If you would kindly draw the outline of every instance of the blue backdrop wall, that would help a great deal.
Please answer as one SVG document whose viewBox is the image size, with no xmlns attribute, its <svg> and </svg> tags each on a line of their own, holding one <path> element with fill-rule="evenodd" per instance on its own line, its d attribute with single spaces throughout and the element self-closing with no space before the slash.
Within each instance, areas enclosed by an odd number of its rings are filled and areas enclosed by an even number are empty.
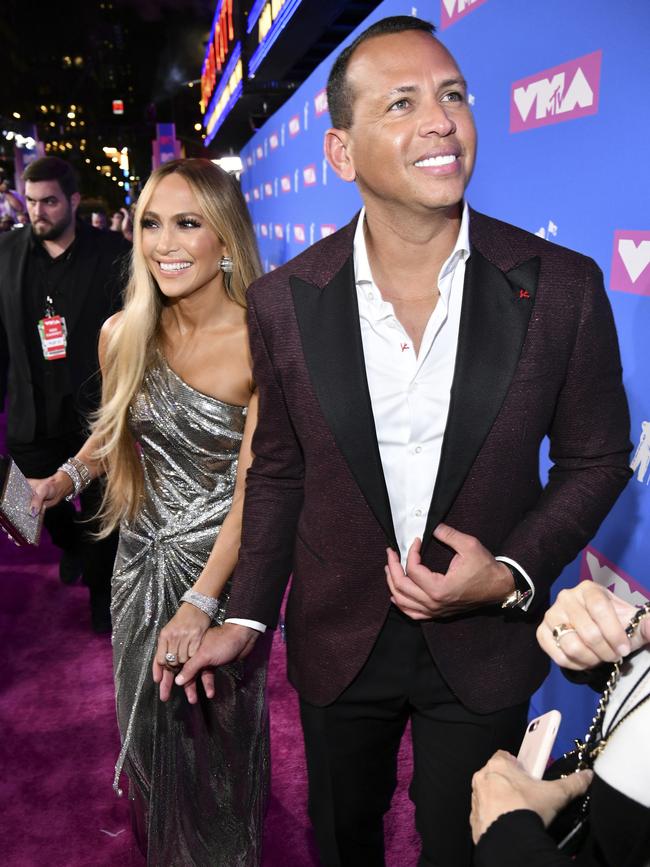
<svg viewBox="0 0 650 867">
<path fill-rule="evenodd" d="M 567 568 L 555 588 L 572 585 L 581 577 L 597 580 L 635 603 L 650 597 L 648 542 L 650 534 L 650 225 L 650 121 L 646 107 L 650 85 L 647 40 L 650 29 L 650 4 L 643 0 L 465 0 L 431 0 L 417 4 L 386 0 L 364 23 L 358 32 L 380 17 L 397 14 L 417 15 L 436 23 L 440 37 L 457 59 L 467 79 L 479 134 L 478 164 L 467 195 L 473 207 L 593 257 L 603 270 L 619 332 L 632 420 L 634 477 L 590 546 Z M 244 148 L 242 184 L 252 214 L 265 268 L 272 269 L 347 222 L 361 206 L 355 186 L 340 182 L 323 159 L 323 134 L 330 124 L 324 89 L 331 62 L 329 57 Z M 569 687 L 555 670 L 533 700 L 533 712 L 559 706 L 564 717 L 559 746 L 567 746 L 571 737 L 581 735 L 593 708 L 593 696 L 576 687 Z"/>
</svg>

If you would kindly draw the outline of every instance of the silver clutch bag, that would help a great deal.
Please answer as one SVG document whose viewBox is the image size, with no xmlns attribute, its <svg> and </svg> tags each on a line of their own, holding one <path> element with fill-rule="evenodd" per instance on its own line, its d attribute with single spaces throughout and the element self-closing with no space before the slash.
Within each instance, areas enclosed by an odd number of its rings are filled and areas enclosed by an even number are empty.
<svg viewBox="0 0 650 867">
<path fill-rule="evenodd" d="M 32 497 L 32 490 L 27 480 L 11 458 L 0 457 L 0 526 L 17 545 L 37 545 L 40 538 L 43 519 L 43 512 L 34 517 L 30 513 L 30 505 Z"/>
</svg>

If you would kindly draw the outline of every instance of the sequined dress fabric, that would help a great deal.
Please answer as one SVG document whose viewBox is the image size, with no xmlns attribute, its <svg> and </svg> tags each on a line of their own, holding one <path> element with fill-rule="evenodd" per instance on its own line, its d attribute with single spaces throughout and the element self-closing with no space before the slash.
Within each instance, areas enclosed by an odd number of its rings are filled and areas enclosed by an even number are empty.
<svg viewBox="0 0 650 867">
<path fill-rule="evenodd" d="M 117 712 L 122 748 L 116 767 L 115 786 L 119 785 L 121 771 L 127 776 L 136 834 L 151 867 L 247 867 L 259 864 L 262 823 L 268 780 L 268 731 L 265 698 L 265 654 L 262 645 L 242 663 L 235 663 L 215 671 L 216 698 L 208 700 L 202 690 L 199 704 L 189 705 L 182 690 L 176 687 L 169 702 L 161 703 L 151 673 L 158 633 L 176 612 L 181 595 L 193 585 L 203 568 L 232 501 L 238 456 L 247 410 L 199 393 L 178 377 L 158 353 L 131 408 L 130 427 L 140 446 L 144 478 L 144 499 L 136 519 L 122 525 L 114 575 L 112 600 L 114 669 Z M 222 621 L 228 588 L 222 595 L 218 620 Z"/>
</svg>

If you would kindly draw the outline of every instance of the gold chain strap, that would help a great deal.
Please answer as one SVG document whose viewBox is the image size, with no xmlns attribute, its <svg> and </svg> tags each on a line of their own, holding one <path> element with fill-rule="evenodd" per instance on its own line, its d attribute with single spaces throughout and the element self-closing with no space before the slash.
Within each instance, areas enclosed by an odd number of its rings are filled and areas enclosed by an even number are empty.
<svg viewBox="0 0 650 867">
<path fill-rule="evenodd" d="M 596 758 L 604 749 L 609 739 L 613 733 L 629 714 L 625 715 L 605 737 L 602 733 L 602 725 L 605 713 L 612 694 L 620 678 L 620 668 L 624 659 L 620 659 L 615 663 L 599 701 L 593 719 L 583 740 L 576 739 L 575 743 L 578 756 L 577 770 L 583 770 L 591 768 Z M 650 614 L 650 600 L 643 605 L 638 606 L 636 611 L 625 630 L 628 639 L 632 638 L 640 623 L 642 618 Z M 649 699 L 650 694 L 633 709 L 634 711 Z"/>
</svg>

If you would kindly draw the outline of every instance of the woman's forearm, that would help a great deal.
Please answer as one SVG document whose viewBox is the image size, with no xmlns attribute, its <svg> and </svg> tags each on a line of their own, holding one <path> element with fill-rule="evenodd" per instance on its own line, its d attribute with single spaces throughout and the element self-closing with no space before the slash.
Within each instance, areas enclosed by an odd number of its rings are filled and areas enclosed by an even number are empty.
<svg viewBox="0 0 650 867">
<path fill-rule="evenodd" d="M 218 598 L 222 591 L 228 579 L 232 575 L 237 562 L 240 544 L 241 532 L 242 502 L 234 502 L 229 513 L 223 523 L 207 562 L 199 577 L 193 586 L 193 590 L 207 596 Z"/>
</svg>

